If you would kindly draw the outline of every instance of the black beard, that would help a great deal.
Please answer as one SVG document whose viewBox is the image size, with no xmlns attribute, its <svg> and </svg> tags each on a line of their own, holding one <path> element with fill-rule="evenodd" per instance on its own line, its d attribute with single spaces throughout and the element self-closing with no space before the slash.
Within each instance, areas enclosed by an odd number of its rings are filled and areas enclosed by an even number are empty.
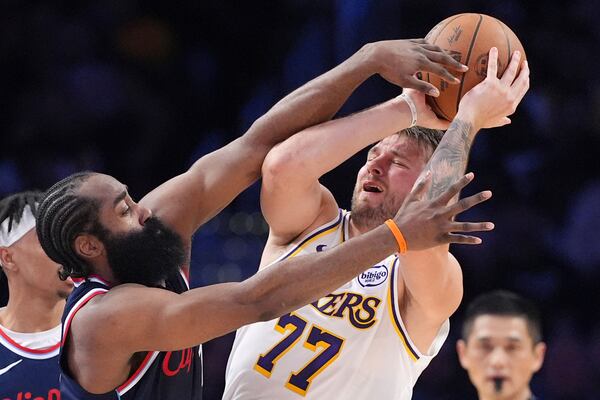
<svg viewBox="0 0 600 400">
<path fill-rule="evenodd" d="M 186 259 L 186 254 L 183 242 L 178 234 L 163 224 L 158 218 L 152 217 L 145 221 L 142 230 L 136 232 L 113 234 L 105 230 L 103 234 L 99 235 L 106 249 L 108 262 L 115 278 L 120 283 L 135 283 L 147 286 L 157 286 L 164 280 L 182 267 Z"/>
</svg>

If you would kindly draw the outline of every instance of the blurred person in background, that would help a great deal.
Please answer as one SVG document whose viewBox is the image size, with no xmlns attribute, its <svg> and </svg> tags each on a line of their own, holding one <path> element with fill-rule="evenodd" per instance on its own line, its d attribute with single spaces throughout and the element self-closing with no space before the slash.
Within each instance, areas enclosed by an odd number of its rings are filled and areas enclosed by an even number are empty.
<svg viewBox="0 0 600 400">
<path fill-rule="evenodd" d="M 421 39 L 378 42 L 366 45 L 342 64 L 291 93 L 255 122 L 246 133 L 229 144 L 201 158 L 186 172 L 164 183 L 136 203 L 128 194 L 127 187 L 110 176 L 91 172 L 72 175 L 48 189 L 40 206 L 38 230 L 43 248 L 50 257 L 61 264 L 63 277 L 72 276 L 77 286 L 67 305 L 63 318 L 64 327 L 61 357 L 61 387 L 63 399 L 200 398 L 202 387 L 201 362 L 199 344 L 251 322 L 288 310 L 291 304 L 306 304 L 320 289 L 319 285 L 303 290 L 298 277 L 288 282 L 283 276 L 274 278 L 271 272 L 242 283 L 197 289 L 188 292 L 187 275 L 192 236 L 196 230 L 226 207 L 236 196 L 259 178 L 264 158 L 273 146 L 297 132 L 331 118 L 359 85 L 372 75 L 379 74 L 392 83 L 431 92 L 432 86 L 415 78 L 415 72 L 424 69 L 445 77 L 451 76 L 444 66 L 463 71 L 463 66 L 436 47 L 428 44 Z M 355 258 L 347 267 L 356 264 L 361 258 Z M 360 251 L 361 256 L 368 257 L 369 251 Z M 290 298 L 282 298 L 285 287 Z M 289 285 L 294 285 L 295 300 Z M 333 269 L 327 277 L 336 277 Z"/>
<path fill-rule="evenodd" d="M 72 289 L 72 281 L 58 279 L 60 266 L 49 259 L 40 246 L 35 228 L 36 221 L 35 216 L 37 204 L 41 201 L 42 192 L 23 192 L 11 195 L 0 201 L 0 265 L 8 284 L 8 304 L 0 310 L 0 398 L 13 400 L 41 398 L 56 400 L 60 399 L 58 357 L 61 335 L 60 319 L 65 305 L 65 301 Z"/>
<path fill-rule="evenodd" d="M 525 63 L 519 75 L 520 54 L 515 53 L 502 78 L 497 78 L 497 49 L 493 48 L 490 52 L 486 79 L 461 98 L 457 116 L 445 133 L 421 127 L 445 129 L 449 122 L 439 120 L 425 101 L 424 94 L 408 90 L 400 96 L 359 113 L 306 129 L 273 149 L 268 155 L 263 166 L 261 205 L 270 230 L 260 269 L 267 270 L 282 260 L 301 254 L 328 251 L 348 239 L 361 236 L 393 216 L 419 177 L 431 175 L 432 185 L 425 198 L 436 197 L 464 174 L 472 142 L 480 129 L 506 125 L 529 87 L 529 69 Z M 296 399 L 299 393 L 317 399 L 410 399 L 417 379 L 440 349 L 449 332 L 449 318 L 462 300 L 462 273 L 459 263 L 449 252 L 449 246 L 443 244 L 423 251 L 389 256 L 320 300 L 272 321 L 262 322 L 241 328 L 237 334 L 227 368 L 224 400 L 259 399 Z M 331 192 L 318 180 L 366 146 L 376 142 L 357 176 L 351 212 L 341 210 Z M 328 340 L 318 341 L 319 332 L 327 332 Z"/>
<path fill-rule="evenodd" d="M 531 301 L 509 291 L 497 290 L 480 295 L 468 305 L 462 329 L 462 338 L 457 343 L 457 350 L 461 366 L 466 370 L 472 383 L 476 388 L 479 400 L 536 400 L 535 395 L 531 392 L 530 384 L 533 374 L 539 371 L 543 363 L 546 347 L 542 339 L 541 317 L 539 311 Z"/>
</svg>

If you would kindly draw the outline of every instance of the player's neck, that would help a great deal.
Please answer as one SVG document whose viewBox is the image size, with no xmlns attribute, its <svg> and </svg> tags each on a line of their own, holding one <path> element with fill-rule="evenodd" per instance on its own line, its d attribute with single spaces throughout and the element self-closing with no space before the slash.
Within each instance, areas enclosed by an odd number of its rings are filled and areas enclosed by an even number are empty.
<svg viewBox="0 0 600 400">
<path fill-rule="evenodd" d="M 9 289 L 9 300 L 7 306 L 0 311 L 0 324 L 10 330 L 17 332 L 31 333 L 45 331 L 53 328 L 60 324 L 61 317 L 65 306 L 65 300 L 58 297 L 51 299 L 39 296 L 35 296 L 22 290 L 18 291 Z"/>
<path fill-rule="evenodd" d="M 534 398 L 531 391 L 529 387 L 527 387 L 513 396 L 506 397 L 504 396 L 497 396 L 492 394 L 490 395 L 479 394 L 479 400 L 530 400 Z"/>
<path fill-rule="evenodd" d="M 352 215 L 350 215 L 348 227 L 348 234 L 349 238 L 352 238 L 360 235 L 370 231 L 371 230 L 375 228 L 373 227 L 368 227 L 361 224 L 356 223 L 356 222 L 353 218 L 352 220 Z"/>
</svg>

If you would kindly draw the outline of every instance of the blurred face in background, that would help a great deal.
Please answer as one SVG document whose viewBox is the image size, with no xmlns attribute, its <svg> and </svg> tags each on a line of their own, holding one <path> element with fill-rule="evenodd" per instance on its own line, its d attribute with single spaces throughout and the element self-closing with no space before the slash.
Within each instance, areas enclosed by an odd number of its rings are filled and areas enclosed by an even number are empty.
<svg viewBox="0 0 600 400">
<path fill-rule="evenodd" d="M 546 347 L 544 343 L 534 343 L 524 318 L 517 316 L 481 315 L 473 320 L 473 325 L 466 340 L 459 340 L 457 344 L 457 351 L 461 365 L 467 372 L 481 399 L 526 400 L 531 396 L 529 385 L 532 375 L 541 368 L 543 361 Z"/>
<path fill-rule="evenodd" d="M 4 270 L 8 277 L 12 287 L 27 291 L 28 295 L 46 297 L 50 300 L 66 299 L 72 290 L 73 284 L 71 280 L 67 279 L 66 281 L 60 280 L 58 273 L 60 265 L 50 260 L 41 247 L 35 229 L 32 229 L 9 247 L 3 249 L 3 260 Z"/>
</svg>

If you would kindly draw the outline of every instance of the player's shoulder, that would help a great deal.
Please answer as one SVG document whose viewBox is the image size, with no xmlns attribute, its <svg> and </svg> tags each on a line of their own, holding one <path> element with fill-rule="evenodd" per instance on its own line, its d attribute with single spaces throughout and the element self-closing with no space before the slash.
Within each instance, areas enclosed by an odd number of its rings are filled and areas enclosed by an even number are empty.
<svg viewBox="0 0 600 400">
<path fill-rule="evenodd" d="M 339 208 L 333 210 L 329 210 L 320 214 L 315 221 L 300 233 L 291 239 L 279 237 L 271 231 L 264 249 L 261 261 L 261 268 L 269 265 L 279 260 L 286 258 L 291 254 L 296 254 L 300 249 L 304 249 L 307 243 L 311 242 L 318 237 L 324 236 L 339 229 L 343 229 L 344 222 L 349 216 L 349 212 Z"/>
<path fill-rule="evenodd" d="M 339 208 L 337 201 L 329 190 L 325 186 L 321 185 L 322 191 L 320 205 L 317 212 L 309 218 L 297 225 L 301 228 L 291 229 L 279 227 L 279 229 L 270 229 L 268 241 L 274 248 L 284 248 L 308 235 L 314 230 L 334 219 L 338 216 Z M 289 210 L 287 214 L 293 214 L 294 210 Z"/>
<path fill-rule="evenodd" d="M 144 301 L 144 292 L 154 289 L 142 285 L 134 284 L 122 284 L 114 287 L 90 298 L 79 306 L 70 309 L 65 319 L 63 336 L 67 335 L 78 344 L 80 348 L 86 348 L 95 354 L 98 349 L 112 348 L 115 352 L 131 340 L 131 336 L 136 334 L 135 325 L 144 317 L 139 304 Z"/>
<path fill-rule="evenodd" d="M 91 326 L 103 324 L 122 317 L 120 314 L 125 311 L 134 299 L 139 299 L 146 290 L 152 289 L 138 284 L 122 284 L 109 289 L 103 288 L 97 288 L 87 291 L 76 304 L 72 305 L 67 315 L 67 323 L 70 317 L 79 321 L 85 321 L 86 326 Z"/>
</svg>

